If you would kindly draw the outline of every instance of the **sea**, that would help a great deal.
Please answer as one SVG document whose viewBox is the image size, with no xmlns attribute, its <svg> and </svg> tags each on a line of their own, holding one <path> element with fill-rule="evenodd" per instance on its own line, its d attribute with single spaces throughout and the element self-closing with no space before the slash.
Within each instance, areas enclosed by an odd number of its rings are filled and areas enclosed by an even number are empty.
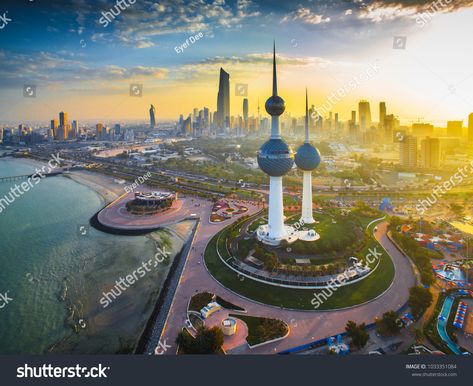
<svg viewBox="0 0 473 386">
<path fill-rule="evenodd" d="M 193 226 L 192 222 L 188 221 L 142 236 L 122 236 L 106 234 L 89 226 L 89 219 L 106 204 L 103 198 L 93 190 L 64 175 L 43 179 L 4 208 L 0 214 L 0 354 L 51 353 L 103 354 L 133 352 L 155 307 L 159 295 L 173 260 L 188 240 Z M 170 257 L 161 262 L 123 291 L 106 307 L 99 301 L 105 293 L 116 287 L 116 282 L 135 271 L 156 254 L 157 248 L 165 246 L 171 253 Z M 17 158 L 0 158 L 0 177 L 26 175 L 34 173 L 36 165 Z M 23 181 L 0 182 L 0 199 L 10 193 L 10 188 Z"/>
</svg>

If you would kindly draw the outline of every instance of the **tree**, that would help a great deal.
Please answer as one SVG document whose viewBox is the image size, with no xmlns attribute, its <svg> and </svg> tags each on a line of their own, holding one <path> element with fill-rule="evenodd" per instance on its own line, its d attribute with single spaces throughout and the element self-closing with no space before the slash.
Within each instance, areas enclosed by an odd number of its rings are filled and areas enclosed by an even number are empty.
<svg viewBox="0 0 473 386">
<path fill-rule="evenodd" d="M 420 343 L 422 342 L 424 338 L 424 334 L 422 329 L 420 328 L 415 328 L 413 331 L 414 336 L 416 343 Z"/>
<path fill-rule="evenodd" d="M 427 308 L 431 305 L 433 298 L 428 288 L 418 286 L 410 287 L 409 293 L 410 293 L 409 297 L 408 304 L 415 319 L 420 318 Z"/>
<path fill-rule="evenodd" d="M 358 325 L 353 321 L 348 321 L 348 322 L 345 328 L 348 337 L 352 338 L 352 343 L 358 350 L 365 346 L 369 339 L 369 334 L 365 330 L 365 323 Z"/>
<path fill-rule="evenodd" d="M 216 326 L 209 328 L 205 326 L 198 326 L 195 338 L 183 330 L 179 334 L 176 341 L 182 351 L 187 354 L 213 354 L 218 352 L 224 344 L 224 338 L 222 330 Z"/>
<path fill-rule="evenodd" d="M 464 212 L 464 207 L 456 203 L 452 203 L 451 205 L 450 203 L 450 208 L 452 212 L 458 216 L 462 216 Z"/>
<path fill-rule="evenodd" d="M 378 333 L 382 335 L 397 335 L 400 331 L 402 327 L 402 323 L 399 318 L 395 311 L 388 311 L 382 315 L 382 318 L 377 321 L 376 325 Z"/>
</svg>

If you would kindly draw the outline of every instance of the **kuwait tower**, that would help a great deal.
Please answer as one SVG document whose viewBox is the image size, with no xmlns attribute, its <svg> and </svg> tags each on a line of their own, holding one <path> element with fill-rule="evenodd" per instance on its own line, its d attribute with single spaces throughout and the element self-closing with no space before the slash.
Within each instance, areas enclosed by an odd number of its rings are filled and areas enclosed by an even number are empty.
<svg viewBox="0 0 473 386">
<path fill-rule="evenodd" d="M 279 117 L 285 110 L 285 101 L 277 94 L 276 57 L 274 44 L 273 51 L 273 85 L 272 96 L 266 101 L 265 108 L 268 114 L 272 116 L 271 136 L 269 140 L 262 145 L 258 153 L 257 161 L 261 170 L 270 177 L 268 224 L 262 225 L 257 229 L 257 236 L 259 240 L 266 244 L 277 245 L 283 240 L 290 242 L 297 241 L 297 233 L 293 227 L 284 224 L 283 201 L 283 192 L 282 177 L 291 170 L 294 162 L 294 157 L 292 149 L 281 139 L 279 127 Z"/>
<path fill-rule="evenodd" d="M 312 171 L 318 167 L 321 161 L 320 153 L 317 148 L 311 145 L 309 141 L 308 114 L 308 103 L 307 88 L 306 90 L 305 125 L 305 143 L 298 148 L 295 157 L 295 162 L 299 169 L 303 170 L 303 189 L 301 222 L 308 224 L 314 223 L 312 208 Z"/>
</svg>

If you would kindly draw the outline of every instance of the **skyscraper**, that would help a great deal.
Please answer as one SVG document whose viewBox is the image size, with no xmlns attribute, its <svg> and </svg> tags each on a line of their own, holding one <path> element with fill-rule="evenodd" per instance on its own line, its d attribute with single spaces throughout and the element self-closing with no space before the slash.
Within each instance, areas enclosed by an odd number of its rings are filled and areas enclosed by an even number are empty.
<svg viewBox="0 0 473 386">
<path fill-rule="evenodd" d="M 65 112 L 60 112 L 59 115 L 59 130 L 58 139 L 63 140 L 64 140 L 68 139 L 69 133 L 69 129 L 70 127 L 68 123 L 68 114 Z"/>
<path fill-rule="evenodd" d="M 283 99 L 278 96 L 277 87 L 276 62 L 275 45 L 273 48 L 273 90 L 272 95 L 266 102 L 265 107 L 268 114 L 271 115 L 271 135 L 269 140 L 262 145 L 258 153 L 257 162 L 262 171 L 270 177 L 268 224 L 260 226 L 257 231 L 257 236 L 259 240 L 267 244 L 278 245 L 282 240 L 286 240 L 290 241 L 294 236 L 294 229 L 289 226 L 285 226 L 284 222 L 283 191 L 282 178 L 292 167 L 294 163 L 294 157 L 292 149 L 281 139 L 279 125 L 279 116 L 282 115 L 285 109 L 285 103 Z"/>
<path fill-rule="evenodd" d="M 424 138 L 428 136 L 432 136 L 432 135 L 434 131 L 434 126 L 431 124 L 417 122 L 419 123 L 413 123 L 412 126 L 412 133 L 413 135 L 418 137 L 419 138 Z"/>
<path fill-rule="evenodd" d="M 78 122 L 77 120 L 73 120 L 72 125 L 72 138 L 77 138 L 80 133 L 79 132 L 79 127 Z"/>
<path fill-rule="evenodd" d="M 223 129 L 229 127 L 230 119 L 230 95 L 229 93 L 230 85 L 229 81 L 230 75 L 221 68 L 220 69 L 219 88 L 218 92 L 217 103 L 217 128 Z"/>
<path fill-rule="evenodd" d="M 104 140 L 104 127 L 102 123 L 98 123 L 97 125 L 96 123 L 96 140 Z"/>
<path fill-rule="evenodd" d="M 54 139 L 57 139 L 58 120 L 57 119 L 53 119 L 50 124 L 50 128 L 52 132 L 52 135 Z"/>
<path fill-rule="evenodd" d="M 462 136 L 463 125 L 463 121 L 447 121 L 447 136 L 452 137 L 461 138 Z"/>
<path fill-rule="evenodd" d="M 391 143 L 394 141 L 393 140 L 397 142 L 396 138 L 394 137 L 400 128 L 400 121 L 392 114 L 384 116 L 383 129 L 384 141 L 387 143 Z"/>
<path fill-rule="evenodd" d="M 363 134 L 364 133 L 371 127 L 371 117 L 370 106 L 369 102 L 365 100 L 361 100 L 359 103 L 359 124 L 360 130 Z"/>
<path fill-rule="evenodd" d="M 156 124 L 155 115 L 156 110 L 154 106 L 151 104 L 149 111 L 150 117 L 150 128 L 155 128 Z"/>
<path fill-rule="evenodd" d="M 400 162 L 401 166 L 409 168 L 415 168 L 417 165 L 417 138 L 411 135 L 407 135 L 403 140 L 399 142 L 400 158 Z"/>
<path fill-rule="evenodd" d="M 351 112 L 351 118 L 348 123 L 348 127 L 349 137 L 351 141 L 355 141 L 356 140 L 358 136 L 358 132 L 356 122 L 356 112 L 357 111 L 353 110 Z"/>
<path fill-rule="evenodd" d="M 68 114 L 65 112 L 60 112 L 59 115 L 59 125 L 63 127 L 65 127 L 67 125 L 68 121 Z"/>
<path fill-rule="evenodd" d="M 243 100 L 243 111 L 244 129 L 247 130 L 248 130 L 248 108 L 249 110 L 248 104 L 248 100 L 249 99 L 245 98 Z"/>
<path fill-rule="evenodd" d="M 470 113 L 468 119 L 468 141 L 471 143 L 473 143 L 473 113 Z"/>
<path fill-rule="evenodd" d="M 440 140 L 437 138 L 433 138 L 427 137 L 421 141 L 421 160 L 423 168 L 439 168 L 440 164 Z"/>
<path fill-rule="evenodd" d="M 312 170 L 316 169 L 320 163 L 321 159 L 318 149 L 311 145 L 309 139 L 309 128 L 308 103 L 307 88 L 306 91 L 306 104 L 305 127 L 305 141 L 303 145 L 298 148 L 295 157 L 295 163 L 303 172 L 303 190 L 302 205 L 301 222 L 310 224 L 315 222 L 312 211 Z"/>
<path fill-rule="evenodd" d="M 382 129 L 384 128 L 384 124 L 386 115 L 386 103 L 384 102 L 380 102 L 379 107 L 379 128 Z"/>
</svg>

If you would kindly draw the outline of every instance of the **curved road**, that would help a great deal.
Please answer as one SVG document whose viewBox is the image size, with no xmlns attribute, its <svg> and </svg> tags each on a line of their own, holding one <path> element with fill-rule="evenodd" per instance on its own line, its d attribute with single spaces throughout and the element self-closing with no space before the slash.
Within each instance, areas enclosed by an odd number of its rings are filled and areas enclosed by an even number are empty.
<svg viewBox="0 0 473 386">
<path fill-rule="evenodd" d="M 336 311 L 290 311 L 271 306 L 260 304 L 240 296 L 225 288 L 209 274 L 203 262 L 203 255 L 206 245 L 217 232 L 229 224 L 228 220 L 221 224 L 209 224 L 208 215 L 202 219 L 186 263 L 161 336 L 161 341 L 173 346 L 163 354 L 176 354 L 175 338 L 181 329 L 185 326 L 187 305 L 191 297 L 196 293 L 206 291 L 216 294 L 228 301 L 244 308 L 248 311 L 248 315 L 261 316 L 282 319 L 290 326 L 291 330 L 286 339 L 250 350 L 245 343 L 229 352 L 229 354 L 272 354 L 319 339 L 334 335 L 343 331 L 348 320 L 353 320 L 359 323 L 372 323 L 376 317 L 390 310 L 396 310 L 407 301 L 409 288 L 415 284 L 415 277 L 408 259 L 400 253 L 387 237 L 386 232 L 388 223 L 384 222 L 378 225 L 375 237 L 390 256 L 395 266 L 395 278 L 390 288 L 378 298 L 366 304 L 347 309 Z M 248 215 L 255 213 L 260 208 L 250 205 Z"/>
</svg>

